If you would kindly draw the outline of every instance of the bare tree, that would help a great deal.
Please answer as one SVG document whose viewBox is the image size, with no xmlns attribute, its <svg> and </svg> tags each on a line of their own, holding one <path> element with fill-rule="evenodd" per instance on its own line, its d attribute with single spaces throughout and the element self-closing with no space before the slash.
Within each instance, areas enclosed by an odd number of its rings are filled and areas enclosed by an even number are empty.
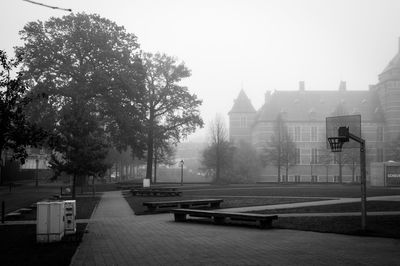
<svg viewBox="0 0 400 266">
<path fill-rule="evenodd" d="M 352 181 L 355 182 L 357 181 L 355 177 L 356 177 L 356 171 L 358 167 L 359 169 L 360 163 L 360 151 L 356 149 L 350 149 L 343 151 L 343 156 L 342 154 L 344 164 L 349 167 L 352 173 Z"/>
<path fill-rule="evenodd" d="M 326 146 L 322 146 L 318 151 L 318 163 L 319 163 L 325 166 L 326 174 L 326 180 L 328 180 L 329 171 L 329 167 L 332 161 L 332 154 L 329 149 L 328 150 Z"/>
<path fill-rule="evenodd" d="M 208 147 L 203 151 L 202 160 L 202 164 L 205 168 L 213 173 L 215 178 L 214 181 L 216 182 L 220 182 L 223 175 L 228 173 L 230 168 L 232 164 L 234 149 L 233 145 L 228 142 L 228 136 L 226 126 L 224 121 L 221 115 L 216 115 L 215 119 L 210 123 L 210 143 Z"/>
<path fill-rule="evenodd" d="M 264 150 L 265 154 L 264 159 L 265 157 L 266 162 L 272 164 L 277 167 L 278 173 L 278 182 L 282 181 L 281 180 L 281 168 L 285 166 L 286 178 L 288 175 L 288 170 L 290 166 L 295 164 L 296 158 L 296 146 L 291 137 L 286 126 L 285 122 L 280 114 L 277 115 L 274 126 L 274 132 L 270 140 L 267 144 Z"/>
<path fill-rule="evenodd" d="M 216 172 L 215 181 L 217 182 L 220 180 L 222 156 L 224 152 L 223 149 L 225 145 L 225 144 L 228 140 L 228 136 L 225 123 L 221 115 L 216 115 L 216 117 L 210 127 L 211 141 L 214 146 L 215 146 L 216 162 Z"/>
</svg>

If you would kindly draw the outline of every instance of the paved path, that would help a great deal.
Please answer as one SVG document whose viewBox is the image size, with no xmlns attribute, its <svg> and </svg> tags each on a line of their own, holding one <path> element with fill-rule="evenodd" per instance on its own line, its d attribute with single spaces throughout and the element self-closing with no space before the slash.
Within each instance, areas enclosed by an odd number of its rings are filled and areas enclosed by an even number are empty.
<svg viewBox="0 0 400 266">
<path fill-rule="evenodd" d="M 70 265 L 398 265 L 400 260 L 400 240 L 378 238 L 362 237 L 278 229 L 264 230 L 250 228 L 193 223 L 176 223 L 170 214 L 135 216 L 119 192 L 106 192 L 103 196 L 89 224 L 88 230 Z"/>
</svg>

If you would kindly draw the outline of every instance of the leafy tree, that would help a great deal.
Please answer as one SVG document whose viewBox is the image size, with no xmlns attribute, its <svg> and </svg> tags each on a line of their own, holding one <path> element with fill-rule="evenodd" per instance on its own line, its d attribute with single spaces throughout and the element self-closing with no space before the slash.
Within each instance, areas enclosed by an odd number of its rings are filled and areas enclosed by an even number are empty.
<svg viewBox="0 0 400 266">
<path fill-rule="evenodd" d="M 159 164 L 170 165 L 174 165 L 175 163 L 174 159 L 175 159 L 176 146 L 174 144 L 164 141 L 157 141 L 160 139 L 157 139 L 155 144 L 154 147 L 154 156 L 153 160 L 154 170 L 154 183 L 157 183 L 157 167 Z"/>
<path fill-rule="evenodd" d="M 267 142 L 267 145 L 264 150 L 264 160 L 269 163 L 277 167 L 278 173 L 278 182 L 282 181 L 281 180 L 281 169 L 284 165 L 286 172 L 286 179 L 288 175 L 288 168 L 296 163 L 296 146 L 289 134 L 285 121 L 283 119 L 281 114 L 278 115 L 274 123 L 274 131 L 269 142 Z"/>
<path fill-rule="evenodd" d="M 1 176 L 3 152 L 8 151 L 12 151 L 13 155 L 13 159 L 18 159 L 22 164 L 27 156 L 26 149 L 27 145 L 36 146 L 41 142 L 45 136 L 45 132 L 29 121 L 26 116 L 25 109 L 30 100 L 26 95 L 26 87 L 21 78 L 22 73 L 18 73 L 13 78 L 11 72 L 17 67 L 20 62 L 20 58 L 9 60 L 5 52 L 0 49 L 0 162 L 0 183 L 3 183 L 3 177 Z"/>
<path fill-rule="evenodd" d="M 88 111 L 84 109 L 82 105 L 77 106 L 65 106 L 61 111 L 62 118 L 60 122 L 54 129 L 54 134 L 51 138 L 51 147 L 53 147 L 53 151 L 57 156 L 53 155 L 50 161 L 50 165 L 57 169 L 58 173 L 65 172 L 73 177 L 72 197 L 75 198 L 75 190 L 77 178 L 82 178 L 90 175 L 95 176 L 103 174 L 111 166 L 105 162 L 110 145 L 102 126 Z"/>
<path fill-rule="evenodd" d="M 163 54 L 155 53 L 157 54 L 146 53 L 142 56 L 146 72 L 146 96 L 143 103 L 146 111 L 145 126 L 146 124 L 146 139 L 147 161 L 146 178 L 151 180 L 152 174 L 152 167 L 154 155 L 154 146 L 156 142 L 170 141 L 176 143 L 189 134 L 195 131 L 196 127 L 203 127 L 203 122 L 198 109 L 202 102 L 195 94 L 190 94 L 187 88 L 178 84 L 182 79 L 190 76 L 190 70 L 182 63 L 177 63 L 176 59 Z"/>
<path fill-rule="evenodd" d="M 113 22 L 97 15 L 89 15 L 81 13 L 57 18 L 51 18 L 45 22 L 38 21 L 28 23 L 20 33 L 25 45 L 17 48 L 16 53 L 24 57 L 24 76 L 32 88 L 32 93 L 42 93 L 48 96 L 44 99 L 35 101 L 31 108 L 32 117 L 52 132 L 53 136 L 50 146 L 61 154 L 61 163 L 54 163 L 55 167 L 73 174 L 74 178 L 93 173 L 95 167 L 90 166 L 84 167 L 82 163 L 90 164 L 93 159 L 98 171 L 103 171 L 105 163 L 104 159 L 108 150 L 109 137 L 113 137 L 114 142 L 121 143 L 120 147 L 130 145 L 137 154 L 143 154 L 144 146 L 142 140 L 143 109 L 140 104 L 144 91 L 144 72 L 139 55 L 138 45 L 135 36 L 126 32 L 124 28 L 117 25 Z"/>
</svg>

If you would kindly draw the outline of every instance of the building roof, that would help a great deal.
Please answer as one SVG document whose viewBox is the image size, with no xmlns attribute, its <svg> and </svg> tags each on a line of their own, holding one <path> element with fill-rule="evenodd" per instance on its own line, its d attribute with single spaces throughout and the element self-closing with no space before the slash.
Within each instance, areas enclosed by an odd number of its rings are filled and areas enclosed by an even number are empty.
<svg viewBox="0 0 400 266">
<path fill-rule="evenodd" d="M 386 67 L 380 75 L 379 73 L 379 81 L 383 82 L 382 81 L 394 79 L 399 79 L 400 77 L 400 37 L 399 40 L 399 47 L 398 52 L 395 56 L 389 63 Z"/>
<path fill-rule="evenodd" d="M 378 97 L 374 91 L 349 91 L 345 90 L 337 91 L 275 91 L 269 95 L 266 103 L 261 107 L 256 116 L 256 121 L 274 121 L 280 112 L 287 121 L 325 121 L 326 117 L 341 115 L 350 115 L 361 114 L 363 121 L 383 122 L 383 115 L 381 106 L 380 106 Z"/>
<path fill-rule="evenodd" d="M 234 113 L 256 113 L 256 111 L 247 95 L 246 94 L 242 88 L 238 96 L 234 101 L 234 104 L 232 108 L 229 112 L 229 114 Z"/>
<path fill-rule="evenodd" d="M 391 70 L 396 68 L 400 68 L 400 53 L 398 53 L 389 63 L 383 71 L 383 73 Z"/>
<path fill-rule="evenodd" d="M 398 52 L 395 56 L 389 63 L 383 71 L 382 73 L 389 71 L 396 68 L 400 68 L 400 37 L 399 40 L 399 48 Z"/>
</svg>

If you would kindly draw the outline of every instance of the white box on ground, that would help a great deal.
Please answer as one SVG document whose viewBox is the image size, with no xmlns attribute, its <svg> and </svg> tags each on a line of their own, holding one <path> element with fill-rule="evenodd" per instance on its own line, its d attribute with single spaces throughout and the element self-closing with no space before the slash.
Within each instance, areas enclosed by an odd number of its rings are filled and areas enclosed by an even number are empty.
<svg viewBox="0 0 400 266">
<path fill-rule="evenodd" d="M 51 242 L 60 241 L 64 235 L 64 223 L 65 219 L 64 214 L 64 202 L 37 202 L 37 223 L 36 230 L 37 242 L 42 243 L 46 243 Z"/>
<path fill-rule="evenodd" d="M 65 234 L 75 234 L 76 232 L 76 201 L 74 200 L 66 200 L 64 201 L 65 213 Z"/>
<path fill-rule="evenodd" d="M 143 179 L 143 187 L 145 188 L 150 187 L 150 179 Z"/>
</svg>

